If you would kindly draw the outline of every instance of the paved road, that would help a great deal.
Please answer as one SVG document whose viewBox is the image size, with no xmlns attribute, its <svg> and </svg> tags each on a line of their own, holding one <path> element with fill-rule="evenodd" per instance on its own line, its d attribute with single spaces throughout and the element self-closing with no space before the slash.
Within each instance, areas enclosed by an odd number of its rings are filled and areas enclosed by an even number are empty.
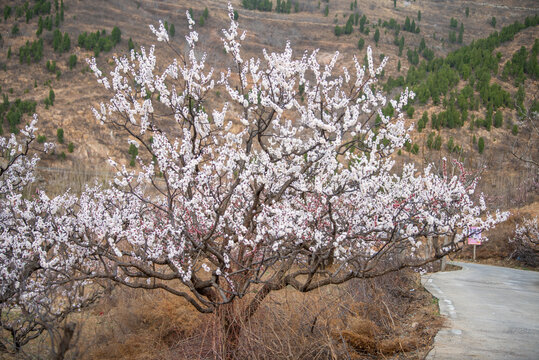
<svg viewBox="0 0 539 360">
<path fill-rule="evenodd" d="M 439 332 L 435 339 L 434 348 L 429 354 L 427 359 L 443 360 L 448 359 L 526 359 L 535 360 L 539 359 L 539 272 L 525 271 L 493 266 L 464 263 L 453 263 L 463 268 L 459 271 L 445 272 L 425 275 L 422 280 L 427 290 L 439 299 L 440 312 L 448 318 L 447 327 Z"/>
</svg>

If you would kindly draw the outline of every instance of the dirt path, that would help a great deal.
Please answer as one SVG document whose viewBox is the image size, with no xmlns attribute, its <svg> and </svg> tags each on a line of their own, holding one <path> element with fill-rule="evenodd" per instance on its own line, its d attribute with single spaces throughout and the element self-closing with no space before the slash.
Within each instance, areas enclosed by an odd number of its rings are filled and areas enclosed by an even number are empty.
<svg viewBox="0 0 539 360">
<path fill-rule="evenodd" d="M 439 299 L 440 313 L 449 318 L 447 328 L 440 331 L 435 339 L 434 348 L 426 359 L 539 359 L 539 273 L 535 272 L 485 265 L 462 263 L 454 263 L 463 269 L 459 271 L 445 272 L 426 275 L 422 280 L 427 290 Z"/>
</svg>

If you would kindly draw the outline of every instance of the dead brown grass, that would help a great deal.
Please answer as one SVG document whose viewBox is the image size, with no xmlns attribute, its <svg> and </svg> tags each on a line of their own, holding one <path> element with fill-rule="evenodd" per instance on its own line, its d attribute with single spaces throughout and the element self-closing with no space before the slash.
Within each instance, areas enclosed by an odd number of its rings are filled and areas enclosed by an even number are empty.
<svg viewBox="0 0 539 360">
<path fill-rule="evenodd" d="M 348 345 L 351 358 L 356 359 L 368 357 L 381 358 L 391 355 L 409 358 L 422 358 L 426 353 L 428 347 L 443 321 L 437 315 L 437 310 L 430 300 L 431 296 L 422 289 L 410 288 L 415 282 L 416 277 L 410 273 L 403 273 L 398 276 L 390 276 L 372 280 L 367 283 L 367 290 L 358 295 L 363 299 L 357 305 L 354 316 L 332 334 L 335 339 L 341 339 Z"/>
<path fill-rule="evenodd" d="M 373 280 L 354 281 L 344 285 L 323 288 L 308 294 L 303 294 L 291 289 L 286 289 L 270 294 L 253 317 L 242 325 L 240 340 L 235 359 L 376 359 L 391 356 L 396 358 L 419 359 L 423 358 L 442 323 L 431 297 L 421 286 L 417 274 L 410 272 L 401 272 Z M 105 301 L 84 315 L 83 330 L 79 346 L 84 359 L 221 359 L 224 351 L 219 345 L 223 336 L 216 316 L 199 314 L 184 300 L 160 291 L 117 290 Z M 230 311 L 242 311 L 241 302 Z"/>
<path fill-rule="evenodd" d="M 146 291 L 124 290 L 119 290 L 100 305 L 92 310 L 92 313 L 85 325 L 85 346 L 88 350 L 85 359 L 159 359 L 172 358 L 171 350 L 177 347 L 179 342 L 194 335 L 204 322 L 202 316 L 191 308 L 187 301 L 161 291 L 150 292 Z"/>
</svg>

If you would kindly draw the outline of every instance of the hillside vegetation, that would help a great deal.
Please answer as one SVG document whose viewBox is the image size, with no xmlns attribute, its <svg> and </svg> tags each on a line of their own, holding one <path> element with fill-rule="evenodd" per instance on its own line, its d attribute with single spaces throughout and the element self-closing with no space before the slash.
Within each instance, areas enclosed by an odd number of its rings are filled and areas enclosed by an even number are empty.
<svg viewBox="0 0 539 360">
<path fill-rule="evenodd" d="M 439 163 L 442 157 L 459 158 L 469 168 L 478 171 L 486 166 L 481 187 L 495 205 L 514 207 L 533 201 L 537 190 L 537 171 L 518 161 L 513 154 L 527 156 L 539 153 L 536 134 L 530 133 L 526 120 L 537 107 L 537 65 L 537 7 L 535 1 L 488 3 L 423 1 L 387 3 L 372 1 L 320 1 L 301 0 L 273 3 L 269 12 L 269 2 L 233 2 L 241 26 L 248 32 L 244 52 L 253 56 L 263 47 L 270 51 L 282 48 L 287 39 L 297 49 L 320 49 L 319 56 L 329 58 L 336 49 L 348 60 L 353 55 L 364 62 L 366 45 L 375 45 L 375 57 L 388 56 L 390 60 L 384 75 L 383 88 L 395 94 L 404 87 L 411 87 L 417 94 L 416 101 L 407 108 L 409 122 L 416 127 L 416 134 L 396 161 L 413 161 L 422 165 L 432 161 Z M 154 42 L 147 25 L 163 18 L 177 48 L 183 48 L 181 30 L 186 28 L 185 11 L 192 11 L 210 62 L 221 71 L 227 66 L 218 34 L 226 23 L 225 4 L 219 1 L 203 1 L 196 4 L 179 1 L 91 1 L 7 1 L 2 10 L 0 64 L 0 83 L 3 100 L 0 113 L 3 132 L 13 131 L 35 111 L 40 115 L 41 140 L 56 140 L 58 148 L 43 167 L 69 169 L 76 163 L 91 174 L 104 176 L 107 169 L 99 165 L 110 156 L 129 164 L 133 156 L 121 133 L 101 127 L 93 118 L 90 109 L 104 98 L 86 64 L 86 58 L 96 56 L 100 65 L 112 64 L 112 57 Z M 159 47 L 158 51 L 170 57 L 174 56 L 170 49 Z M 61 143 L 57 138 L 58 130 L 64 133 Z M 388 106 L 384 112 L 390 116 L 393 110 Z"/>
</svg>

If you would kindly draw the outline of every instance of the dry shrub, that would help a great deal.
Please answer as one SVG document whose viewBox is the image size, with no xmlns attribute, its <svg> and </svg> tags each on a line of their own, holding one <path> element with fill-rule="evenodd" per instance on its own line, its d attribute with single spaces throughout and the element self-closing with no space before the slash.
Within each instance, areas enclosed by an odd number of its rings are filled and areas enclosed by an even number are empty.
<svg viewBox="0 0 539 360">
<path fill-rule="evenodd" d="M 87 327 L 85 336 L 88 350 L 86 358 L 91 359 L 164 359 L 173 358 L 173 351 L 181 341 L 193 336 L 197 332 L 203 321 L 202 315 L 195 311 L 188 302 L 181 298 L 162 291 L 152 291 L 121 289 L 114 292 L 111 297 L 93 310 L 93 317 Z"/>
<path fill-rule="evenodd" d="M 327 287 L 308 294 L 284 290 L 271 295 L 252 319 L 243 326 L 240 348 L 236 359 L 336 359 L 361 358 L 366 355 L 370 358 L 383 358 L 387 355 L 402 354 L 408 358 L 423 358 L 442 323 L 431 296 L 421 287 L 418 274 L 409 271 L 403 271 L 377 279 L 353 281 L 345 285 Z"/>
<path fill-rule="evenodd" d="M 350 345 L 353 349 L 359 352 L 373 353 L 377 353 L 377 343 L 374 337 L 365 334 L 354 332 L 356 331 L 343 330 L 345 331 L 340 332 L 340 336 L 343 338 L 346 343 Z"/>
<path fill-rule="evenodd" d="M 437 314 L 437 310 L 431 302 L 431 296 L 423 290 L 418 281 L 418 276 L 408 271 L 384 276 L 378 279 L 359 281 L 353 292 L 355 298 L 359 301 L 353 317 L 334 330 L 333 335 L 335 340 L 342 339 L 350 349 L 350 357 L 359 359 L 365 356 L 373 357 L 383 357 L 400 353 L 408 353 L 405 358 L 421 358 L 432 341 L 442 323 L 441 319 Z"/>
<path fill-rule="evenodd" d="M 277 360 L 282 359 L 336 359 L 383 358 L 388 355 L 418 360 L 425 355 L 432 340 L 441 325 L 441 320 L 429 294 L 421 287 L 418 274 L 408 271 L 401 271 L 378 279 L 353 281 L 339 286 L 327 286 L 306 294 L 288 288 L 269 294 L 253 317 L 241 325 L 241 333 L 235 359 Z M 184 300 L 161 291 L 116 290 L 109 299 L 95 308 L 87 316 L 83 337 L 87 349 L 82 351 L 87 359 L 222 359 L 224 352 L 222 345 L 224 336 L 217 316 L 199 314 Z M 247 299 L 242 300 L 227 310 L 237 313 L 239 318 Z"/>
</svg>

